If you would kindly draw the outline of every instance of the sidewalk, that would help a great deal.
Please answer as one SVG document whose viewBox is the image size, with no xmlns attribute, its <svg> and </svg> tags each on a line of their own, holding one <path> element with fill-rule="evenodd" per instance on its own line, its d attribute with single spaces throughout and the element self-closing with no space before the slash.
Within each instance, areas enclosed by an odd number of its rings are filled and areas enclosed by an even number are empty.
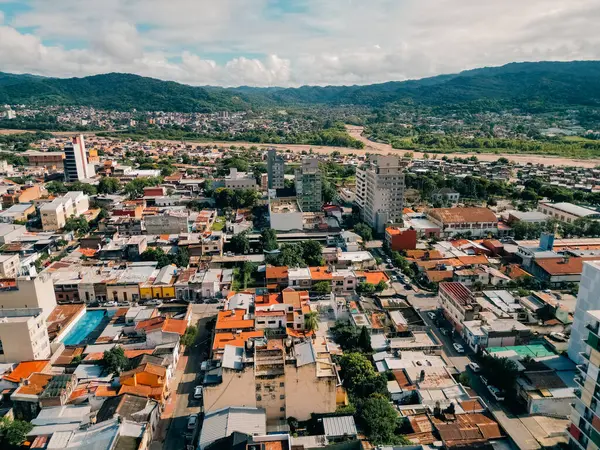
<svg viewBox="0 0 600 450">
<path fill-rule="evenodd" d="M 188 360 L 188 356 L 180 356 L 178 363 L 176 367 L 175 373 L 170 382 L 169 388 L 170 396 L 166 403 L 164 408 L 153 438 L 154 441 L 164 442 L 166 437 L 177 402 L 178 396 L 177 390 L 185 371 Z"/>
</svg>

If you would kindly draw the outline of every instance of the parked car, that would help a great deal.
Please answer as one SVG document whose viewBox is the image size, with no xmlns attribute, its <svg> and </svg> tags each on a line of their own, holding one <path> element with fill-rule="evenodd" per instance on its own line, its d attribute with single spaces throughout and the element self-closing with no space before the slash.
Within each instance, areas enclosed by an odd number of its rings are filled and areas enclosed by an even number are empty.
<svg viewBox="0 0 600 450">
<path fill-rule="evenodd" d="M 481 371 L 481 370 L 480 366 L 476 363 L 474 362 L 470 362 L 468 365 L 474 373 L 477 373 Z"/>
<path fill-rule="evenodd" d="M 117 303 L 113 301 L 109 301 L 104 304 L 105 307 L 113 307 L 117 306 Z"/>
<path fill-rule="evenodd" d="M 437 317 L 435 312 L 430 311 L 430 312 L 427 313 L 428 317 L 432 320 L 436 320 L 436 316 Z"/>
<path fill-rule="evenodd" d="M 188 419 L 187 427 L 189 430 L 193 430 L 196 426 L 198 421 L 198 419 L 197 415 L 193 414 L 194 415 L 190 415 Z"/>
<path fill-rule="evenodd" d="M 151 299 L 144 304 L 152 306 L 158 306 L 162 305 L 163 302 L 161 300 L 157 299 Z"/>
<path fill-rule="evenodd" d="M 488 382 L 487 378 L 482 375 L 480 377 L 481 382 L 486 386 L 488 386 L 489 382 Z"/>
<path fill-rule="evenodd" d="M 201 399 L 202 397 L 203 391 L 203 387 L 199 385 L 195 387 L 194 392 L 194 399 Z"/>
<path fill-rule="evenodd" d="M 449 330 L 446 328 L 440 328 L 440 332 L 444 335 L 447 336 L 449 334 Z"/>
<path fill-rule="evenodd" d="M 458 353 L 464 353 L 464 348 L 461 344 L 457 343 L 453 343 L 453 346 Z"/>
<path fill-rule="evenodd" d="M 497 401 L 502 401 L 505 399 L 504 394 L 501 390 L 492 385 L 488 385 L 487 388 L 488 390 L 491 394 L 496 400 Z"/>
<path fill-rule="evenodd" d="M 393 276 L 392 274 L 391 279 L 393 282 L 397 282 L 398 281 L 398 277 L 394 275 Z"/>
</svg>

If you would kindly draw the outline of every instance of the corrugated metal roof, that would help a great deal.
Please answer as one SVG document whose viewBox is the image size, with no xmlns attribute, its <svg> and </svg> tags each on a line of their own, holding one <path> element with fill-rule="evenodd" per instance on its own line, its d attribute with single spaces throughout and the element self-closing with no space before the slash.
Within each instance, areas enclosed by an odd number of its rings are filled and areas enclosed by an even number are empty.
<svg viewBox="0 0 600 450">
<path fill-rule="evenodd" d="M 336 417 L 324 417 L 323 420 L 324 432 L 327 437 L 354 436 L 357 436 L 357 431 L 353 416 L 338 416 Z"/>
<path fill-rule="evenodd" d="M 294 346 L 297 362 L 297 367 L 300 367 L 304 365 L 311 364 L 316 362 L 316 355 L 311 341 L 307 341 L 301 343 Z"/>
<path fill-rule="evenodd" d="M 243 367 L 243 356 L 244 350 L 242 347 L 238 347 L 230 345 L 226 345 L 224 351 L 222 359 L 222 367 L 237 370 L 241 370 Z"/>
<path fill-rule="evenodd" d="M 204 421 L 201 433 L 199 445 L 200 450 L 202 450 L 212 443 L 219 439 L 226 437 L 237 431 L 251 435 L 262 435 L 266 434 L 266 414 L 264 409 L 239 407 L 232 407 L 217 410 L 206 415 Z"/>
</svg>

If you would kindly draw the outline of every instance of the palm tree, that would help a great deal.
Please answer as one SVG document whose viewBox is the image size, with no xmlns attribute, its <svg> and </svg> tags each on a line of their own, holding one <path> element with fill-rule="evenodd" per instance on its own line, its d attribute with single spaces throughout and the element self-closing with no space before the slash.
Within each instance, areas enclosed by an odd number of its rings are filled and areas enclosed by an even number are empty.
<svg viewBox="0 0 600 450">
<path fill-rule="evenodd" d="M 310 312 L 306 314 L 305 313 L 304 320 L 305 330 L 309 332 L 310 332 L 314 331 L 318 329 L 318 325 L 317 312 Z"/>
</svg>

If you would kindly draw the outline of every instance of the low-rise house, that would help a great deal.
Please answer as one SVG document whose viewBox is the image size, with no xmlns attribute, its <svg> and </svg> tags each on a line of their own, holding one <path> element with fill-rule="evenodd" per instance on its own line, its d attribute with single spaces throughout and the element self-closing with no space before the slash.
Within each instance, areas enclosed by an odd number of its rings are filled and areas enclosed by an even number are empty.
<svg viewBox="0 0 600 450">
<path fill-rule="evenodd" d="M 159 345 L 171 343 L 178 343 L 181 336 L 185 334 L 188 324 L 186 320 L 167 318 L 160 316 L 138 322 L 135 326 L 135 330 L 137 333 L 146 337 L 146 345 L 151 348 L 153 348 Z"/>
<path fill-rule="evenodd" d="M 470 290 L 464 284 L 457 282 L 443 282 L 439 284 L 439 302 L 445 317 L 450 321 L 458 332 L 462 331 L 464 321 L 478 320 L 481 307 L 476 301 Z"/>
<path fill-rule="evenodd" d="M 485 237 L 489 234 L 498 235 L 498 220 L 494 213 L 487 208 L 477 207 L 471 207 L 469 208 L 444 208 L 430 209 L 427 213 L 428 219 L 440 226 L 443 235 L 449 237 L 459 234 L 467 234 L 473 237 Z"/>
<path fill-rule="evenodd" d="M 119 395 L 126 394 L 140 395 L 146 397 L 156 400 L 162 403 L 168 396 L 168 386 L 165 367 L 159 366 L 149 363 L 145 363 L 131 370 L 121 373 L 120 380 L 121 387 L 119 391 Z"/>
</svg>

